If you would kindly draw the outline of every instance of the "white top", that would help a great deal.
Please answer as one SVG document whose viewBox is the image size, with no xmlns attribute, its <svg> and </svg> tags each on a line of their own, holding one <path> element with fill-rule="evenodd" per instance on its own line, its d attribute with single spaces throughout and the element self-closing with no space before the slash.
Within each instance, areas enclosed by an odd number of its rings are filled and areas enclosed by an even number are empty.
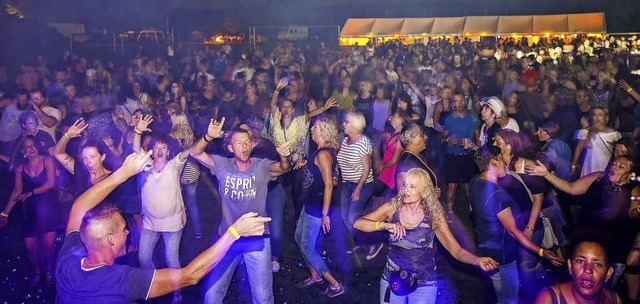
<svg viewBox="0 0 640 304">
<path fill-rule="evenodd" d="M 340 149 L 337 155 L 337 159 L 342 175 L 343 182 L 353 182 L 358 183 L 364 171 L 364 166 L 361 157 L 367 154 L 371 155 L 372 151 L 372 144 L 368 137 L 363 135 L 358 141 L 352 144 L 348 144 L 348 138 L 345 137 L 342 142 Z M 365 183 L 373 182 L 373 176 L 372 171 L 370 169 Z"/>
<path fill-rule="evenodd" d="M 609 132 L 593 132 L 589 133 L 588 129 L 580 129 L 577 134 L 577 138 L 580 140 L 585 140 L 585 155 L 582 166 L 581 177 L 594 172 L 604 171 L 611 157 L 615 142 L 621 138 L 621 134 L 617 131 Z"/>
<path fill-rule="evenodd" d="M 159 232 L 173 232 L 181 230 L 184 226 L 186 221 L 185 209 L 180 184 L 179 178 L 186 161 L 180 162 L 178 155 L 168 162 L 164 169 L 160 172 L 154 172 L 153 169 L 147 171 L 143 171 L 141 183 L 142 215 L 143 228 L 146 229 Z"/>
<path fill-rule="evenodd" d="M 52 127 L 48 127 L 43 124 L 38 115 L 38 118 L 39 122 L 38 129 L 46 132 L 51 135 L 51 136 L 54 140 L 55 143 L 56 139 L 56 134 L 55 134 L 62 117 L 62 113 L 57 109 L 49 106 L 44 106 L 42 109 L 43 112 L 50 116 L 55 118 L 58 122 Z"/>
</svg>

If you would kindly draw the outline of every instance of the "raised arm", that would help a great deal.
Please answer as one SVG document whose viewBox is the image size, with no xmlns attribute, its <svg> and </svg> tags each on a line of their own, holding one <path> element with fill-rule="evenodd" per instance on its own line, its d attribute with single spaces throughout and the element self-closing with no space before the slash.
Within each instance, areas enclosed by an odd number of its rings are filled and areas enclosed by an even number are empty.
<svg viewBox="0 0 640 304">
<path fill-rule="evenodd" d="M 141 139 L 143 132 L 149 132 L 152 130 L 148 127 L 151 122 L 153 122 L 153 119 L 151 115 L 147 115 L 140 119 L 137 125 L 134 129 L 133 149 L 135 153 L 141 153 L 142 151 L 141 143 Z"/>
<path fill-rule="evenodd" d="M 58 123 L 58 119 L 57 118 L 47 114 L 47 113 L 42 110 L 42 106 L 36 102 L 31 99 L 30 99 L 33 106 L 33 108 L 39 118 L 42 122 L 42 124 L 49 128 L 53 127 Z"/>
<path fill-rule="evenodd" d="M 157 270 L 152 282 L 149 294 L 149 298 L 155 298 L 169 293 L 173 291 L 187 286 L 194 285 L 215 267 L 225 255 L 231 246 L 239 237 L 254 236 L 258 236 L 264 233 L 265 222 L 272 220 L 267 217 L 258 217 L 256 213 L 247 213 L 239 218 L 232 226 L 238 235 L 234 236 L 232 232 L 228 230 L 210 247 L 200 254 L 185 267 L 180 269 L 176 269 L 166 268 Z"/>
<path fill-rule="evenodd" d="M 336 101 L 334 97 L 330 97 L 325 103 L 322 107 L 319 107 L 305 115 L 305 121 L 307 122 L 312 118 L 316 116 L 321 114 L 331 108 L 337 105 Z"/>
<path fill-rule="evenodd" d="M 56 159 L 60 163 L 62 164 L 64 168 L 72 174 L 74 173 L 75 160 L 71 156 L 66 153 L 66 147 L 69 141 L 73 138 L 80 137 L 82 132 L 88 127 L 88 124 L 81 119 L 77 119 L 74 123 L 67 131 L 59 140 L 56 145 L 52 148 L 51 153 Z"/>
<path fill-rule="evenodd" d="M 290 171 L 292 166 L 291 162 L 289 157 L 291 152 L 291 147 L 290 147 L 293 142 L 293 139 L 282 144 L 276 148 L 277 151 L 280 156 L 280 161 L 276 161 L 270 164 L 269 169 L 271 176 L 276 177 Z"/>
<path fill-rule="evenodd" d="M 566 181 L 558 177 L 554 174 L 548 171 L 546 167 L 539 161 L 536 161 L 536 164 L 531 164 L 526 167 L 526 172 L 531 175 L 540 176 L 544 177 L 548 181 L 554 186 L 560 190 L 569 194 L 574 195 L 581 195 L 585 193 L 591 185 L 602 172 L 595 172 L 585 176 L 573 182 Z"/>
<path fill-rule="evenodd" d="M 189 154 L 201 163 L 211 170 L 213 169 L 215 164 L 213 159 L 210 154 L 204 153 L 204 151 L 208 143 L 217 138 L 221 138 L 223 134 L 222 127 L 225 121 L 224 116 L 221 121 L 217 121 L 211 118 L 208 128 L 207 133 L 193 145 L 191 147 L 189 150 Z"/>
<path fill-rule="evenodd" d="M 148 151 L 146 154 L 134 153 L 127 157 L 120 168 L 104 180 L 94 185 L 78 197 L 75 201 L 70 212 L 66 232 L 67 234 L 72 231 L 79 230 L 82 219 L 87 212 L 103 201 L 106 196 L 110 193 L 120 184 L 143 169 L 152 152 Z"/>
<path fill-rule="evenodd" d="M 282 89 L 288 85 L 288 82 L 285 80 L 280 80 L 276 86 L 276 88 L 273 94 L 270 106 L 272 114 L 276 113 L 277 109 L 277 105 L 279 94 Z"/>
</svg>

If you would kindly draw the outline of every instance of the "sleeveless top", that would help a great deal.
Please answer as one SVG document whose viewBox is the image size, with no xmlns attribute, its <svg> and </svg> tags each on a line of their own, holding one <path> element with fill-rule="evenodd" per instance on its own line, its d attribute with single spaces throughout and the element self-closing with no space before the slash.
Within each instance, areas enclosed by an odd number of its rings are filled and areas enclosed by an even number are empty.
<svg viewBox="0 0 640 304">
<path fill-rule="evenodd" d="M 332 173 L 335 169 L 336 163 L 335 149 L 327 147 L 318 150 L 311 154 L 306 164 L 302 170 L 304 178 L 302 185 L 302 201 L 304 204 L 305 212 L 310 215 L 316 217 L 322 217 L 322 211 L 324 196 L 324 185 L 325 187 L 320 168 L 315 164 L 315 160 L 319 152 L 323 150 L 329 152 L 332 158 Z"/>
<path fill-rule="evenodd" d="M 418 282 L 418 286 L 424 286 L 430 281 L 435 281 L 437 278 L 435 257 L 436 253 L 435 242 L 435 233 L 432 228 L 429 217 L 425 214 L 424 218 L 417 227 L 411 228 L 405 227 L 406 231 L 406 236 L 401 239 L 395 238 L 393 234 L 390 234 L 389 245 L 389 251 L 383 275 L 384 279 L 388 281 L 391 273 L 400 270 L 405 270 L 416 273 Z M 400 222 L 399 212 L 395 211 L 391 220 L 392 223 Z"/>
<path fill-rule="evenodd" d="M 388 186 L 391 189 L 396 189 L 395 180 L 395 174 L 397 163 L 390 166 L 382 169 L 380 173 L 378 179 Z M 396 133 L 385 143 L 386 147 L 386 150 L 382 160 L 383 163 L 391 159 L 393 156 L 397 147 L 396 145 L 400 137 L 400 133 Z"/>
<path fill-rule="evenodd" d="M 551 295 L 552 299 L 552 304 L 568 304 L 568 303 L 563 293 L 560 289 L 558 285 L 556 285 L 558 289 L 559 293 L 559 294 L 556 293 L 552 287 L 546 287 L 545 290 Z M 603 286 L 603 291 L 605 294 L 605 301 L 601 302 L 604 304 L 617 304 L 617 299 L 615 293 L 611 292 L 612 291 L 605 289 Z"/>
</svg>

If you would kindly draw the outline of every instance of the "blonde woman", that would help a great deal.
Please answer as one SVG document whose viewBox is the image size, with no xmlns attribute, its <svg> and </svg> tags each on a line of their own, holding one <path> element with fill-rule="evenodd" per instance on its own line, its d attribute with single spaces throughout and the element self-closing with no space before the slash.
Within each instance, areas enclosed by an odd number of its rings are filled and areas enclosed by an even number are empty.
<svg viewBox="0 0 640 304">
<path fill-rule="evenodd" d="M 372 193 L 373 188 L 372 151 L 373 151 L 372 144 L 369 138 L 363 134 L 366 124 L 365 118 L 361 113 L 355 112 L 346 113 L 343 124 L 342 124 L 345 136 L 341 144 L 340 149 L 337 155 L 337 159 L 342 177 L 342 188 L 340 200 L 343 221 L 349 232 L 353 235 L 353 230 L 352 226 L 356 219 L 360 217 Z"/>
<path fill-rule="evenodd" d="M 580 167 L 578 161 L 583 151 L 586 149 L 582 166 L 580 177 L 583 177 L 591 173 L 599 171 L 604 171 L 611 157 L 613 151 L 614 143 L 621 138 L 621 134 L 608 126 L 608 110 L 601 106 L 595 106 L 590 113 L 590 127 L 579 130 L 577 135 L 578 141 L 572 160 L 571 172 L 574 177 Z"/>
<path fill-rule="evenodd" d="M 499 264 L 490 257 L 478 257 L 461 247 L 451 232 L 446 220 L 443 208 L 436 196 L 434 187 L 427 172 L 422 169 L 414 168 L 409 170 L 399 187 L 399 194 L 371 213 L 362 217 L 355 222 L 354 228 L 366 232 L 385 230 L 390 233 L 389 250 L 387 261 L 380 284 L 380 303 L 435 303 L 437 295 L 437 278 L 435 257 L 436 253 L 435 237 L 453 257 L 462 262 L 477 266 L 486 271 L 495 269 Z M 389 294 L 389 299 L 385 300 L 385 294 L 400 271 L 405 271 L 414 276 L 417 289 L 404 296 L 395 291 Z"/>
<path fill-rule="evenodd" d="M 180 178 L 183 199 L 189 213 L 195 236 L 198 239 L 202 237 L 202 233 L 198 207 L 196 197 L 196 191 L 200 174 L 199 168 L 196 162 L 189 157 L 181 173 Z M 194 144 L 194 135 L 186 115 L 183 113 L 175 113 L 170 116 L 172 127 L 171 132 L 169 136 L 176 141 L 170 144 L 175 155 L 182 151 L 189 149 Z"/>
<path fill-rule="evenodd" d="M 308 161 L 303 168 L 304 175 L 302 194 L 302 200 L 304 204 L 295 232 L 295 238 L 306 264 L 310 271 L 310 277 L 297 285 L 300 289 L 323 283 L 323 277 L 329 285 L 323 294 L 330 298 L 337 297 L 345 292 L 344 286 L 336 280 L 329 270 L 320 253 L 316 248 L 316 241 L 321 230 L 326 234 L 330 233 L 331 225 L 329 214 L 333 189 L 333 174 L 336 162 L 336 150 L 339 146 L 337 129 L 334 122 L 326 117 L 319 117 L 311 129 L 311 138 L 318 144 L 318 149 L 311 154 Z"/>
</svg>

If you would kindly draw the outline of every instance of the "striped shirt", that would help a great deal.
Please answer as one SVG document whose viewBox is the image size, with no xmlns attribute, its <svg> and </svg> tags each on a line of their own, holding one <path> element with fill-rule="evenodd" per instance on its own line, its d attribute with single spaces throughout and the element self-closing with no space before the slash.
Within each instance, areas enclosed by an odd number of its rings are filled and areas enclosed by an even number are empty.
<svg viewBox="0 0 640 304">
<path fill-rule="evenodd" d="M 348 144 L 348 138 L 345 137 L 342 142 L 341 147 L 337 155 L 337 160 L 340 167 L 343 182 L 353 182 L 358 183 L 364 171 L 364 167 L 362 161 L 362 156 L 372 153 L 372 144 L 368 137 L 362 136 L 360 140 L 352 144 Z M 365 183 L 373 182 L 373 177 L 372 170 L 369 170 L 368 176 Z"/>
</svg>

